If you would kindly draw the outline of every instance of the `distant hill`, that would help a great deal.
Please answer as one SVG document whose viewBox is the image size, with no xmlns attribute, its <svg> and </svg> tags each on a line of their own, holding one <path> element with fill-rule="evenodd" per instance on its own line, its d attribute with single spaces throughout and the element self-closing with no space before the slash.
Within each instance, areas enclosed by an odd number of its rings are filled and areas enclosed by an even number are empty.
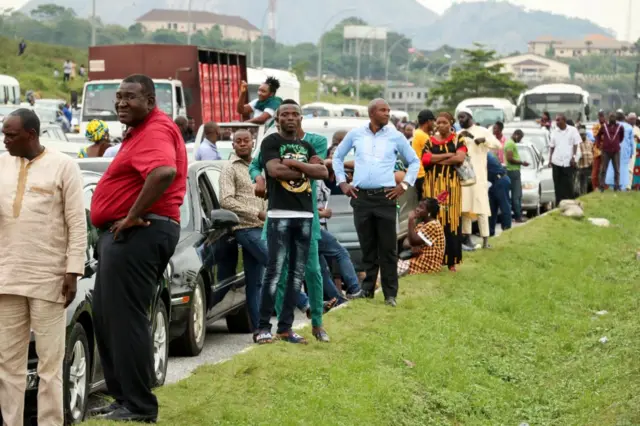
<svg viewBox="0 0 640 426">
<path fill-rule="evenodd" d="M 515 51 L 526 51 L 528 42 L 544 35 L 549 35 L 559 38 L 580 39 L 589 34 L 600 34 L 611 35 L 610 31 L 590 21 L 541 11 L 532 11 L 526 10 L 522 7 L 505 2 L 483 2 L 479 1 L 470 3 L 455 3 L 425 31 L 418 34 L 414 39 L 416 45 L 422 48 L 432 49 L 446 44 L 455 47 L 468 47 L 475 42 L 483 43 L 500 52 L 507 53 Z"/>
<path fill-rule="evenodd" d="M 589 34 L 611 34 L 608 30 L 590 21 L 546 12 L 526 10 L 522 7 L 505 2 L 491 2 L 455 3 L 441 16 L 419 4 L 416 0 L 330 0 L 278 0 L 277 17 L 277 41 L 287 44 L 317 41 L 324 26 L 330 18 L 335 17 L 328 25 L 329 29 L 343 19 L 352 16 L 360 18 L 372 25 L 384 26 L 413 38 L 416 47 L 423 49 L 433 49 L 446 44 L 455 47 L 469 47 L 474 42 L 486 44 L 503 53 L 526 50 L 527 42 L 543 35 L 551 35 L 556 37 L 577 39 Z M 153 8 L 185 8 L 189 0 L 111 0 L 107 2 L 97 1 L 97 14 L 103 22 L 119 24 L 125 26 L 131 25 L 135 19 Z M 223 14 L 243 16 L 260 29 L 269 0 L 202 0 L 191 2 L 199 8 L 207 4 L 207 10 Z M 74 9 L 78 16 L 87 17 L 91 12 L 91 2 L 87 0 L 30 0 L 22 10 L 29 10 L 40 4 L 53 3 Z M 355 10 L 341 13 L 347 7 Z"/>
</svg>

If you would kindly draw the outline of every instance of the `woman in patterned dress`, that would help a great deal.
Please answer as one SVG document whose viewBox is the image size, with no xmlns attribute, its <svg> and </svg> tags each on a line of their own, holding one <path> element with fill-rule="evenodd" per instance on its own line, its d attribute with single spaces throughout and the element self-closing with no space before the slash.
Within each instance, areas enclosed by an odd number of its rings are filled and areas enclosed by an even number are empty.
<svg viewBox="0 0 640 426">
<path fill-rule="evenodd" d="M 633 168 L 633 173 L 632 180 L 631 189 L 635 191 L 640 191 L 640 139 L 634 138 L 636 154 L 635 158 L 635 162 Z"/>
<path fill-rule="evenodd" d="M 411 275 L 415 274 L 434 273 L 439 272 L 442 268 L 445 249 L 445 237 L 443 228 L 438 219 L 439 209 L 439 205 L 437 200 L 433 198 L 428 198 L 421 201 L 416 209 L 410 213 L 409 217 L 408 236 L 407 241 L 412 251 L 413 257 L 408 260 L 403 260 L 398 262 L 399 274 L 403 275 L 407 273 Z"/>
<path fill-rule="evenodd" d="M 437 198 L 440 203 L 440 209 L 438 219 L 443 227 L 446 240 L 445 254 L 442 263 L 447 265 L 451 271 L 455 272 L 456 265 L 460 263 L 462 259 L 461 187 L 456 167 L 462 164 L 467 152 L 467 148 L 462 137 L 458 137 L 452 132 L 450 119 L 445 112 L 437 116 L 436 124 L 437 134 L 431 137 L 426 143 L 422 158 L 422 162 L 425 170 L 425 178 L 423 192 L 426 198 Z"/>
</svg>

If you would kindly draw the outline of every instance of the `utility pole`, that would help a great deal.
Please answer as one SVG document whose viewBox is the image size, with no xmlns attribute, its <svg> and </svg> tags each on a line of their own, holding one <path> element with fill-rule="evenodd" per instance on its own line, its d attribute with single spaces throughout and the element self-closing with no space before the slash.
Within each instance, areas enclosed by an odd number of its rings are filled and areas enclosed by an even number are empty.
<svg viewBox="0 0 640 426">
<path fill-rule="evenodd" d="M 191 45 L 192 25 L 192 0 L 188 0 L 188 12 L 187 27 L 188 25 L 187 32 L 187 45 Z"/>
<path fill-rule="evenodd" d="M 95 46 L 96 44 L 96 0 L 92 0 L 92 7 L 91 28 L 91 46 Z"/>
</svg>

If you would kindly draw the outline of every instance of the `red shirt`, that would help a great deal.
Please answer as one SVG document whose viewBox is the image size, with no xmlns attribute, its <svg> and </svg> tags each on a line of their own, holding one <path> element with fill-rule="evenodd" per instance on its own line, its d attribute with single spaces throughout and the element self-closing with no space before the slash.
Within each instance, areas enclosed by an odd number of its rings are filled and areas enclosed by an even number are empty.
<svg viewBox="0 0 640 426">
<path fill-rule="evenodd" d="M 186 148 L 179 130 L 173 121 L 161 110 L 155 108 L 142 123 L 129 131 L 123 141 L 120 149 L 96 187 L 92 200 L 91 211 L 91 221 L 98 229 L 125 217 L 137 199 L 150 172 L 159 167 L 165 166 L 175 168 L 177 172 L 172 183 L 156 203 L 146 212 L 168 217 L 176 221 L 180 221 L 180 207 L 184 200 L 186 190 L 187 160 Z"/>
<path fill-rule="evenodd" d="M 602 150 L 608 153 L 616 153 L 620 151 L 620 146 L 624 139 L 624 127 L 617 123 L 612 124 L 608 123 L 602 125 L 596 137 L 596 142 Z"/>
</svg>

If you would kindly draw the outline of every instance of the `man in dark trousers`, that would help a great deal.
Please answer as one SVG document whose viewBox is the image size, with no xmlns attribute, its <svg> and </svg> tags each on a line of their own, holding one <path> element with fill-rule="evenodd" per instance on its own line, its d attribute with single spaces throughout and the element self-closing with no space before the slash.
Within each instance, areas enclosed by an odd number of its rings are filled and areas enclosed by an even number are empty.
<svg viewBox="0 0 640 426">
<path fill-rule="evenodd" d="M 498 217 L 498 212 L 500 212 L 501 224 L 502 230 L 506 230 L 512 228 L 511 205 L 509 197 L 509 192 L 511 189 L 511 182 L 506 168 L 502 165 L 497 157 L 491 151 L 487 155 L 487 166 L 488 180 L 491 185 L 489 189 L 489 200 L 491 211 L 491 215 L 489 219 L 489 229 L 491 237 L 495 236 L 495 230 Z"/>
<path fill-rule="evenodd" d="M 616 121 L 616 113 L 609 113 L 609 122 L 602 125 L 596 137 L 596 143 L 602 154 L 599 179 L 600 191 L 604 192 L 606 174 L 610 162 L 612 162 L 614 174 L 614 191 L 620 191 L 620 157 L 621 145 L 624 140 L 625 134 L 623 126 Z"/>
<path fill-rule="evenodd" d="M 381 270 L 382 287 L 386 304 L 395 308 L 398 289 L 397 258 L 397 222 L 398 218 L 397 199 L 403 195 L 410 185 L 414 185 L 419 169 L 419 159 L 404 135 L 389 125 L 390 107 L 384 99 L 375 99 L 368 105 L 370 123 L 349 132 L 337 148 L 333 158 L 333 166 L 337 181 L 343 193 L 351 198 L 351 205 L 354 211 L 354 220 L 362 252 L 362 262 L 366 275 L 362 287 L 367 297 L 373 298 L 379 270 Z M 409 164 L 404 180 L 396 185 L 394 170 L 399 152 Z M 347 183 L 344 168 L 344 157 L 355 148 L 354 174 L 352 184 Z"/>
<path fill-rule="evenodd" d="M 549 167 L 553 169 L 553 176 L 556 204 L 559 205 L 562 200 L 574 198 L 574 174 L 577 163 L 577 150 L 581 140 L 578 130 L 573 126 L 568 125 L 565 114 L 558 114 L 556 120 L 557 127 L 551 131 Z"/>
<path fill-rule="evenodd" d="M 91 221 L 101 232 L 97 249 L 98 264 L 93 307 L 96 340 L 108 390 L 115 400 L 110 406 L 93 411 L 107 420 L 155 422 L 158 414 L 157 400 L 151 389 L 154 380 L 153 361 L 153 347 L 149 314 L 157 284 L 173 254 L 179 238 L 180 206 L 183 202 L 186 189 L 187 158 L 185 146 L 178 128 L 164 112 L 157 107 L 153 80 L 144 75 L 131 75 L 123 80 L 116 94 L 116 109 L 119 121 L 130 127 L 118 153 L 98 184 L 92 200 Z"/>
</svg>

